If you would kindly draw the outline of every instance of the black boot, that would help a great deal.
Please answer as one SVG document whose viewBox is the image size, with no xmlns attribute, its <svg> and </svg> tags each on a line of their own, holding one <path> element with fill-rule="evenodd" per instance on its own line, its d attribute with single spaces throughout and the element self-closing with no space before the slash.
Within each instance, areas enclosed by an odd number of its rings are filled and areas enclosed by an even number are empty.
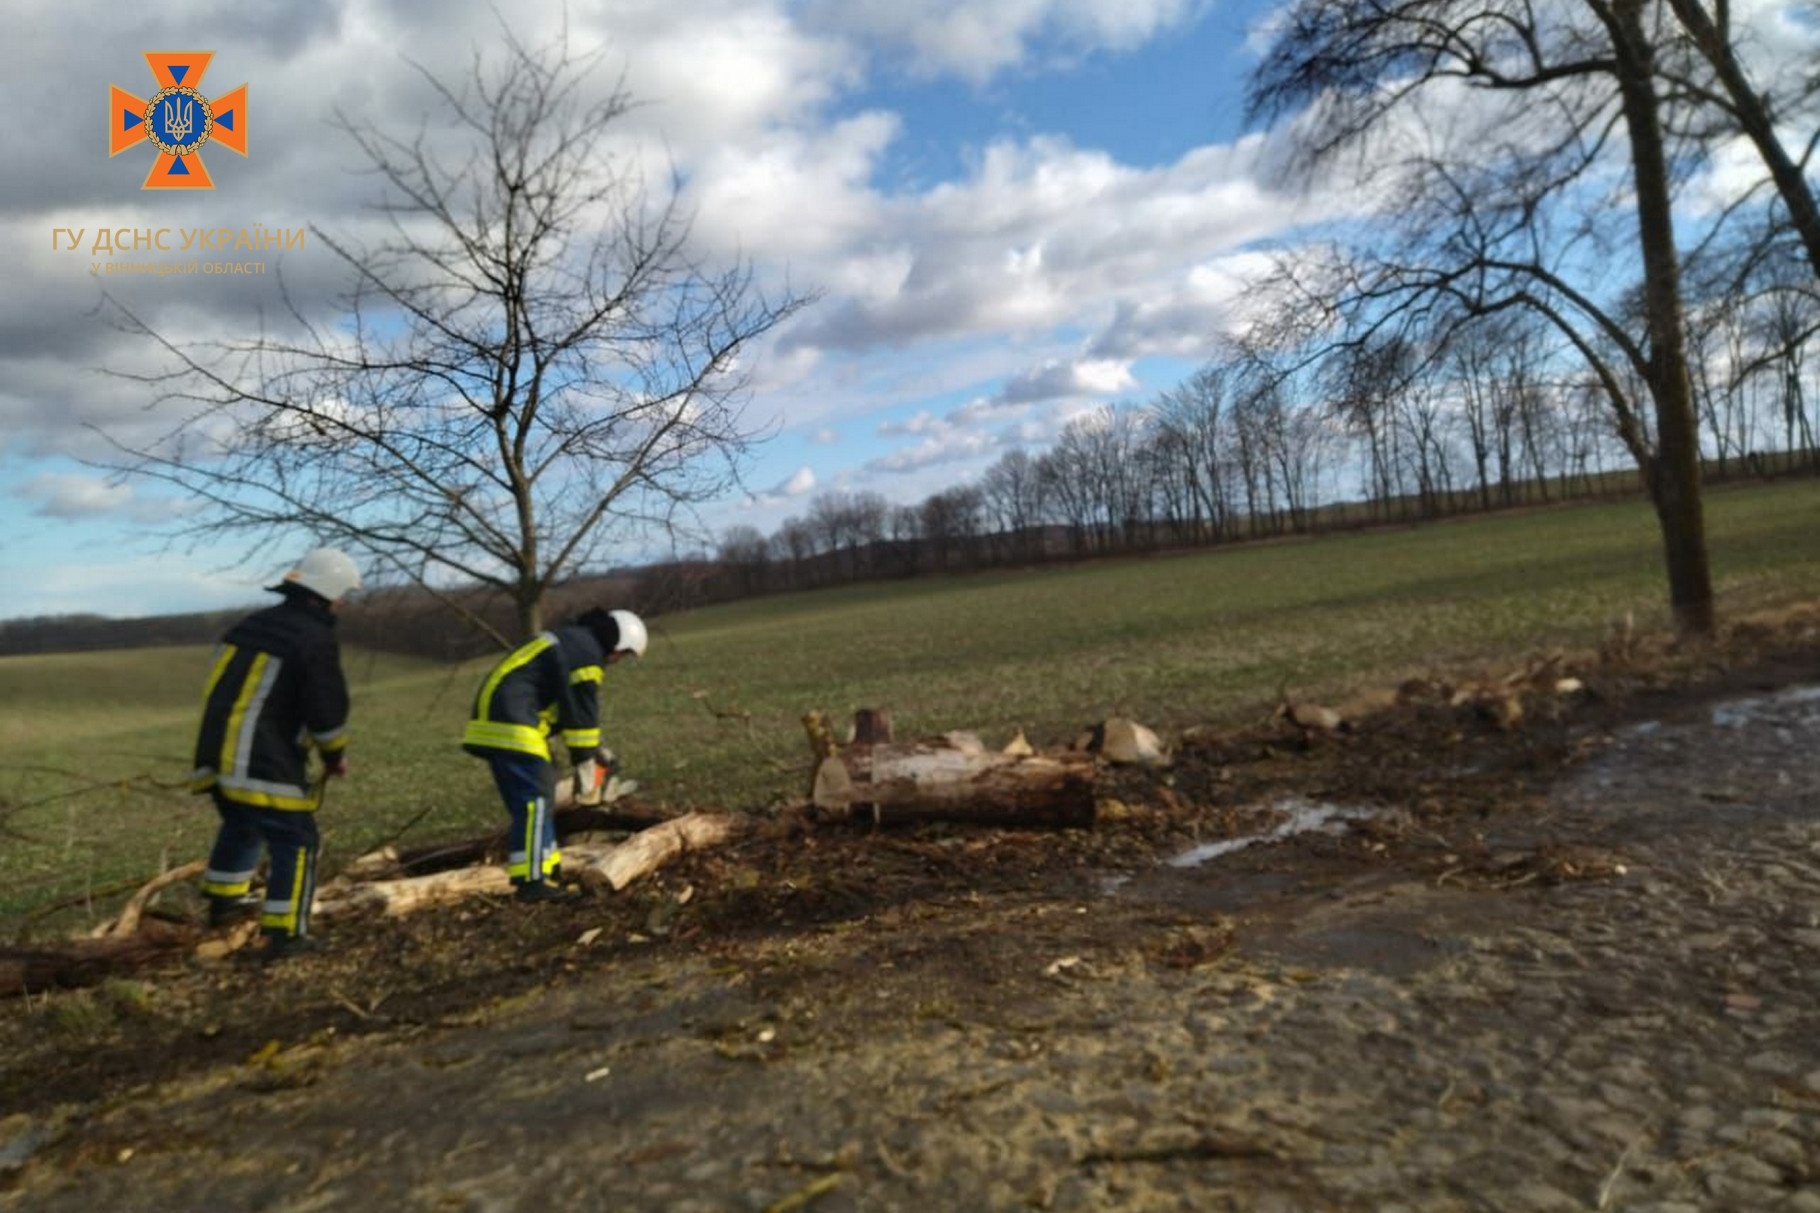
<svg viewBox="0 0 1820 1213">
<path fill-rule="evenodd" d="M 515 901 L 528 903 L 543 902 L 557 902 L 570 903 L 582 900 L 584 895 L 579 889 L 566 888 L 546 881 L 518 883 L 513 894 Z"/>
<path fill-rule="evenodd" d="M 268 933 L 266 945 L 259 954 L 260 960 L 266 964 L 298 956 L 321 952 L 323 945 L 317 938 L 309 936 L 298 936 L 279 933 Z"/>
<path fill-rule="evenodd" d="M 249 894 L 238 895 L 207 895 L 208 907 L 208 926 L 213 929 L 225 928 L 248 920 L 258 914 L 262 899 L 259 895 Z"/>
</svg>

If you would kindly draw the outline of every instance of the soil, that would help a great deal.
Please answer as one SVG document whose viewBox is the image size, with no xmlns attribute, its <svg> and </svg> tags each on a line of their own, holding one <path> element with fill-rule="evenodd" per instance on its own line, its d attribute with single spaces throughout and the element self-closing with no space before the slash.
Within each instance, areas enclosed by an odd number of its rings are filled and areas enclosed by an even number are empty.
<svg viewBox="0 0 1820 1213">
<path fill-rule="evenodd" d="M 194 963 L 0 1006 L 0 1210 L 319 1209 L 929 1210 L 1820 1210 L 1820 609 L 1736 628 L 1714 649 L 1625 643 L 1532 672 L 1519 724 L 1497 702 L 1455 703 L 1452 687 L 1417 681 L 1337 735 L 1276 722 L 1182 737 L 1168 771 L 1126 770 L 1107 788 L 1109 821 L 1090 831 L 844 830 L 781 817 L 735 849 L 692 856 L 616 898 L 538 907 L 486 900 L 405 920 L 337 923 L 324 953 L 269 966 Z M 1189 862 L 1226 839 L 1252 842 Z"/>
</svg>

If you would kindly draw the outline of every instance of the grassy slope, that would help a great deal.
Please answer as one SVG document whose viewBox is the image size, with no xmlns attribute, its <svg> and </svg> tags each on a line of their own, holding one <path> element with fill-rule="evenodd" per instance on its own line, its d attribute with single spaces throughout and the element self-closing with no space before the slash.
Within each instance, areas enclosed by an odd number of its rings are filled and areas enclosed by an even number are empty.
<svg viewBox="0 0 1820 1213">
<path fill-rule="evenodd" d="M 676 804 L 756 805 L 799 788 L 806 751 L 798 717 L 813 706 L 842 721 L 857 706 L 890 705 L 902 734 L 974 727 L 996 743 L 1021 726 L 1039 743 L 1066 739 L 1088 721 L 1123 712 L 1160 728 L 1259 712 L 1283 680 L 1304 693 L 1333 696 L 1419 672 L 1552 645 L 1589 643 L 1628 610 L 1644 628 L 1666 623 L 1658 535 L 1646 506 L 1626 503 L 1455 521 L 1430 527 L 1147 560 L 866 586 L 741 603 L 662 619 L 645 662 L 608 673 L 607 736 L 652 797 Z M 79 779 L 179 781 L 185 772 L 205 648 L 0 659 L 0 801 L 16 805 L 59 795 Z M 428 808 L 410 841 L 470 833 L 496 823 L 498 813 L 484 768 L 455 748 L 468 699 L 485 663 L 453 668 L 353 652 L 345 659 L 355 696 L 353 778 L 333 788 L 322 818 L 336 855 L 364 849 Z M 0 823 L 19 834 L 0 836 L 0 917 L 202 853 L 213 830 L 208 802 L 132 782 L 19 809 Z M 1820 594 L 1820 483 L 1804 482 L 1713 494 L 1708 519 L 1723 611 L 1737 612 Z M 713 716 L 707 708 L 750 713 L 750 722 Z"/>
</svg>

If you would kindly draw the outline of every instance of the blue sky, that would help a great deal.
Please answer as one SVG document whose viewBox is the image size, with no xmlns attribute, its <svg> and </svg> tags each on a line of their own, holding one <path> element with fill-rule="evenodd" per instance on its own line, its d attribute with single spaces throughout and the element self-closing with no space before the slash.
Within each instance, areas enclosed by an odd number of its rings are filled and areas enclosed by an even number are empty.
<svg viewBox="0 0 1820 1213">
<path fill-rule="evenodd" d="M 1261 138 L 1241 130 L 1242 90 L 1266 3 L 1223 0 L 608 0 L 566 6 L 572 38 L 604 46 L 643 105 L 626 123 L 625 154 L 678 169 L 705 254 L 750 256 L 762 277 L 815 288 L 822 297 L 756 351 L 748 417 L 777 430 L 749 471 L 753 493 L 716 504 L 708 522 L 771 530 L 823 490 L 871 490 L 904 504 L 976 475 L 1013 444 L 1039 450 L 1070 418 L 1107 401 L 1143 400 L 1175 384 L 1213 350 L 1251 250 L 1320 211 L 1318 199 L 1280 197 L 1260 176 Z M 137 386 L 99 372 L 142 365 L 147 352 L 99 322 L 89 252 L 50 251 L 53 228 L 359 226 L 361 188 L 326 120 L 336 106 L 357 117 L 408 122 L 418 95 L 401 47 L 432 71 L 455 71 L 496 32 L 486 3 L 362 0 L 320 5 L 186 0 L 142 8 L 32 0 L 13 21 L 17 96 L 30 96 L 34 122 L 0 132 L 8 163 L 38 166 L 0 181 L 0 237 L 12 253 L 15 285 L 0 320 L 0 618 L 67 611 L 134 616 L 255 601 L 287 551 L 245 562 L 239 548 L 160 546 L 175 503 L 145 484 L 111 485 L 82 463 L 109 440 L 141 441 L 172 421 Z M 212 195 L 150 195 L 137 188 L 151 164 L 149 148 L 106 158 L 101 116 L 109 82 L 144 96 L 153 90 L 144 49 L 214 49 L 205 94 L 250 81 L 250 156 L 211 150 Z M 276 277 L 229 282 L 149 280 L 107 283 L 159 322 L 196 335 L 240 332 L 278 302 Z M 285 281 L 304 305 L 326 316 L 337 281 L 332 256 L 310 247 L 283 255 Z M 512 24 L 534 41 L 562 20 L 561 6 L 514 5 Z"/>
</svg>

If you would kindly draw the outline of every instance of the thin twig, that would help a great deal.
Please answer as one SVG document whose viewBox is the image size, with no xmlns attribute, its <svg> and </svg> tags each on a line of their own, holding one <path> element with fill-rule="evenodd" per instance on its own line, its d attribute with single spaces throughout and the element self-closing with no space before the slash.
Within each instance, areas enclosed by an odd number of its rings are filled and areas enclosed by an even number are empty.
<svg viewBox="0 0 1820 1213">
<path fill-rule="evenodd" d="M 1613 1170 L 1601 1186 L 1597 1207 L 1599 1211 L 1606 1210 L 1609 1206 L 1612 1195 L 1630 1157 L 1636 1148 L 1637 1143 L 1633 1141 L 1621 1154 Z"/>
<path fill-rule="evenodd" d="M 158 892 L 169 886 L 202 874 L 207 868 L 206 860 L 198 859 L 162 873 L 146 882 L 128 901 L 115 921 L 97 930 L 95 935 L 126 936 L 136 932 L 144 912 Z"/>
<path fill-rule="evenodd" d="M 812 1202 L 831 1192 L 845 1180 L 845 1173 L 837 1172 L 816 1179 L 797 1191 L 765 1207 L 764 1213 L 792 1213 L 805 1208 Z"/>
</svg>

